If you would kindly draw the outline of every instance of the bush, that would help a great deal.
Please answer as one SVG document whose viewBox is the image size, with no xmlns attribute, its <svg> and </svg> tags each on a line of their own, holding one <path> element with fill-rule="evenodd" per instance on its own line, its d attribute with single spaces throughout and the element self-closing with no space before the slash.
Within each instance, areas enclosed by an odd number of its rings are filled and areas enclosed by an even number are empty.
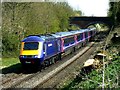
<svg viewBox="0 0 120 90">
<path fill-rule="evenodd" d="M 3 49 L 2 53 L 3 57 L 14 57 L 18 56 L 19 49 L 19 45 L 20 43 L 18 39 L 18 36 L 11 33 L 8 34 L 10 35 L 6 34 L 5 36 L 5 33 L 2 39 L 2 44 L 3 42 L 2 49 Z"/>
</svg>

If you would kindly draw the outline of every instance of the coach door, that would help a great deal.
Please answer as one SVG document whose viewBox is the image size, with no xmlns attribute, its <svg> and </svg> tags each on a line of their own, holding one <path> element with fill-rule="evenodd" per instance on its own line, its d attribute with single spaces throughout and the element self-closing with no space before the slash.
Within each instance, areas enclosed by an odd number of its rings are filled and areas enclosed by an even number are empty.
<svg viewBox="0 0 120 90">
<path fill-rule="evenodd" d="M 60 40 L 57 40 L 57 45 L 58 49 L 57 49 L 59 53 L 61 50 L 61 45 Z"/>
</svg>

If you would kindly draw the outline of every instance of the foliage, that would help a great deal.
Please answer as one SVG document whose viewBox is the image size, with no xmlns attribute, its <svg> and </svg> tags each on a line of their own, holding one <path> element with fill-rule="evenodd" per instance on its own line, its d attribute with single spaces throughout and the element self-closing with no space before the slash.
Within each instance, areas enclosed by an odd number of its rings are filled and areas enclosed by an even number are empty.
<svg viewBox="0 0 120 90">
<path fill-rule="evenodd" d="M 81 16 L 82 14 L 82 12 L 80 11 L 75 11 L 75 16 Z"/>
<path fill-rule="evenodd" d="M 3 54 L 8 56 L 8 57 L 12 57 L 19 53 L 18 48 L 20 47 L 18 45 L 21 44 L 19 43 L 18 36 L 11 33 L 5 32 L 4 30 L 3 35 L 4 33 L 7 34 L 6 36 L 4 35 L 2 39 L 2 43 L 4 44 L 2 46 L 3 48 L 2 49 L 3 49 Z M 8 33 L 8 34 L 7 34 Z"/>
<path fill-rule="evenodd" d="M 74 80 L 67 84 L 65 84 L 67 85 L 63 87 L 64 90 L 69 89 L 76 90 L 76 88 L 86 89 L 90 89 L 95 88 L 93 89 L 97 88 L 95 89 L 100 88 L 102 88 L 102 70 L 99 71 L 93 70 L 91 73 L 81 78 L 82 77 L 78 77 L 74 79 Z M 119 80 L 120 73 L 119 75 L 120 71 L 119 71 L 120 69 L 120 56 L 118 57 L 113 59 L 112 65 L 111 63 L 107 68 L 106 66 L 105 73 L 105 88 L 120 88 L 119 83 L 120 83 Z"/>
<path fill-rule="evenodd" d="M 12 56 L 13 58 L 16 54 L 16 57 L 19 53 L 20 45 L 20 41 L 27 36 L 33 34 L 39 34 L 52 33 L 62 31 L 66 31 L 69 25 L 69 17 L 74 15 L 75 13 L 69 5 L 65 2 L 38 2 L 40 3 L 34 2 L 25 3 L 11 2 L 3 2 L 2 5 L 2 41 L 3 45 L 2 46 L 3 52 L 2 50 L 3 57 L 7 57 Z"/>
<path fill-rule="evenodd" d="M 115 24 L 120 24 L 120 1 L 118 2 L 110 2 L 109 4 L 110 8 L 108 12 L 108 16 L 112 17 L 115 21 Z"/>
</svg>

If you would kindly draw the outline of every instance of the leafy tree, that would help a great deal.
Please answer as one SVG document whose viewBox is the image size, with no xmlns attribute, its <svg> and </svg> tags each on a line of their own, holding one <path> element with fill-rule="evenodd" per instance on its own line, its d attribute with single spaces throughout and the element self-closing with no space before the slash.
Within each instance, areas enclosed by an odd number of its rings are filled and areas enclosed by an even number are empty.
<svg viewBox="0 0 120 90">
<path fill-rule="evenodd" d="M 120 2 L 110 2 L 109 4 L 110 8 L 108 12 L 108 16 L 112 17 L 115 22 L 115 24 L 120 24 Z"/>
<path fill-rule="evenodd" d="M 62 31 L 66 31 L 69 25 L 69 20 L 68 22 L 69 17 L 75 15 L 75 11 L 67 4 L 69 3 L 63 2 L 38 2 L 40 3 L 32 2 L 27 3 L 9 2 L 3 2 L 2 5 L 2 34 L 3 39 L 2 41 L 3 45 L 2 50 L 3 48 L 3 56 L 9 56 L 13 54 L 14 52 L 17 56 L 18 55 L 20 47 L 20 41 L 27 36 L 32 34 L 33 35 L 38 34 L 53 33 Z"/>
</svg>

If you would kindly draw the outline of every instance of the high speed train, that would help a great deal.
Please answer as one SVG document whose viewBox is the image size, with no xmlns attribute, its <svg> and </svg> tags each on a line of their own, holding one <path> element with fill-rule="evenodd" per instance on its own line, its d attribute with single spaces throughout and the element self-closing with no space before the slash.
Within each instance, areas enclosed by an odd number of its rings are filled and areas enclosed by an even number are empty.
<svg viewBox="0 0 120 90">
<path fill-rule="evenodd" d="M 66 51 L 71 49 L 72 47 L 75 51 L 76 47 L 77 47 L 84 44 L 89 41 L 89 40 L 95 36 L 96 32 L 96 28 L 93 28 L 89 29 L 83 29 L 77 30 L 66 32 L 58 32 L 54 34 L 49 34 L 41 35 L 43 34 L 37 35 L 30 35 L 21 41 L 21 47 L 20 54 L 19 58 L 22 65 L 25 66 L 29 64 L 30 65 L 41 66 L 43 64 L 47 65 L 48 64 L 54 63 L 57 60 L 61 59 L 61 54 L 66 52 Z"/>
</svg>

